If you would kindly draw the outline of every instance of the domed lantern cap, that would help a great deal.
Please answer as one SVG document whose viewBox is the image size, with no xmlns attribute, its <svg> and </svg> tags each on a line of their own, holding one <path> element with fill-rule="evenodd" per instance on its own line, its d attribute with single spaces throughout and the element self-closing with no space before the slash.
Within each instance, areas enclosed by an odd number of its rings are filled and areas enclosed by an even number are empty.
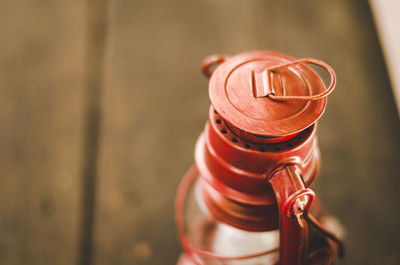
<svg viewBox="0 0 400 265">
<path fill-rule="evenodd" d="M 335 75 L 332 69 L 323 62 L 312 59 L 295 60 L 282 54 L 271 52 L 249 52 L 230 58 L 217 67 L 211 78 L 209 85 L 209 91 L 211 102 L 215 109 L 226 121 L 239 129 L 256 135 L 272 137 L 286 136 L 300 131 L 312 125 L 322 114 L 326 105 L 326 96 L 333 90 L 335 83 Z M 304 64 L 310 63 L 320 65 L 330 73 L 331 81 L 329 88 L 325 89 L 324 84 L 316 73 Z M 203 64 L 203 72 L 208 73 L 209 66 L 214 63 L 221 63 L 224 59 L 220 56 L 207 58 Z"/>
</svg>

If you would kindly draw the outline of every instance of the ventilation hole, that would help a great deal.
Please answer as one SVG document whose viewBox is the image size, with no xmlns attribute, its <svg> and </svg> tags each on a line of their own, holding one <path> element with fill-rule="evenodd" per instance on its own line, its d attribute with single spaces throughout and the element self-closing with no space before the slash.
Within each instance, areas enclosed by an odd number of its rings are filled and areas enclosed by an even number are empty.
<svg viewBox="0 0 400 265">
<path fill-rule="evenodd" d="M 303 139 L 300 135 L 297 139 L 300 141 L 303 141 Z"/>
<path fill-rule="evenodd" d="M 266 151 L 265 147 L 261 147 L 258 149 L 262 152 L 265 152 Z"/>
<path fill-rule="evenodd" d="M 250 149 L 252 147 L 248 144 L 245 144 L 245 148 Z"/>
<path fill-rule="evenodd" d="M 292 146 L 293 148 L 293 144 L 292 143 L 288 143 L 287 146 L 291 148 Z"/>
<path fill-rule="evenodd" d="M 226 129 L 222 129 L 221 132 L 222 134 L 226 134 L 227 132 L 227 130 Z"/>
<path fill-rule="evenodd" d="M 217 119 L 216 122 L 217 124 L 221 124 L 221 120 L 219 119 Z"/>
<path fill-rule="evenodd" d="M 281 148 L 277 146 L 273 148 L 277 151 L 281 150 Z"/>
<path fill-rule="evenodd" d="M 237 138 L 234 138 L 233 137 L 232 142 L 237 143 L 238 141 L 238 139 Z"/>
</svg>

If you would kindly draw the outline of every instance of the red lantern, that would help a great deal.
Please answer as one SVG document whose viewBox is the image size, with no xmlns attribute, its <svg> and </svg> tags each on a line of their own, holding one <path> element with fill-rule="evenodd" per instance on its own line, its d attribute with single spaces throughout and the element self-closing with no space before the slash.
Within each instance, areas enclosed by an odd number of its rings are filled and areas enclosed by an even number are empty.
<svg viewBox="0 0 400 265">
<path fill-rule="evenodd" d="M 208 121 L 196 144 L 195 155 L 196 164 L 188 171 L 178 190 L 176 204 L 176 217 L 179 233 L 185 252 L 178 261 L 178 265 L 203 264 L 272 264 L 289 265 L 312 264 L 331 264 L 335 256 L 343 253 L 341 241 L 319 222 L 320 214 L 317 205 L 313 208 L 316 218 L 311 215 L 311 207 L 316 196 L 310 187 L 316 178 L 319 166 L 319 153 L 317 145 L 315 123 L 325 110 L 327 95 L 332 92 L 336 81 L 334 71 L 323 62 L 312 59 L 295 60 L 287 56 L 273 52 L 248 52 L 229 58 L 221 56 L 212 56 L 203 61 L 202 70 L 210 78 L 209 91 L 211 102 Z M 327 89 L 318 75 L 305 64 L 315 64 L 329 72 L 331 81 Z M 209 69 L 214 65 L 218 65 L 213 73 Z"/>
</svg>

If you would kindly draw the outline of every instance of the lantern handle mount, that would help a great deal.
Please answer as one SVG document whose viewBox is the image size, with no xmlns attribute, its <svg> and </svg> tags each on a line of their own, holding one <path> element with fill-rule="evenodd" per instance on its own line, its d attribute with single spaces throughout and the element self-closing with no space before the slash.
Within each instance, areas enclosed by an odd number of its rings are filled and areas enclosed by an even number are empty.
<svg viewBox="0 0 400 265">
<path fill-rule="evenodd" d="M 307 101 L 319 100 L 329 95 L 333 90 L 335 86 L 336 82 L 336 76 L 334 71 L 329 65 L 322 61 L 310 58 L 306 58 L 298 60 L 276 66 L 270 67 L 266 69 L 267 77 L 267 86 L 269 86 L 271 92 L 266 96 L 273 100 L 282 101 L 290 101 L 294 100 Z M 319 66 L 324 69 L 329 73 L 330 77 L 330 83 L 329 87 L 322 92 L 316 95 L 302 96 L 295 96 L 297 95 L 291 96 L 283 95 L 279 96 L 275 94 L 272 81 L 271 74 L 280 70 L 289 68 L 293 66 L 300 65 L 304 64 L 313 64 Z"/>
<path fill-rule="evenodd" d="M 315 193 L 310 189 L 306 187 L 299 166 L 294 163 L 283 164 L 275 169 L 270 175 L 269 180 L 275 193 L 280 213 L 280 225 L 281 237 L 280 254 L 280 260 L 281 264 L 300 264 L 301 257 L 307 253 L 308 237 L 307 233 L 302 236 L 289 236 L 289 234 L 282 231 L 297 231 L 299 235 L 308 230 L 304 225 L 311 225 L 323 235 L 335 243 L 337 247 L 339 257 L 344 256 L 344 250 L 342 241 L 325 227 L 315 218 L 311 214 L 310 210 L 315 198 Z M 302 250 L 297 247 L 300 245 L 305 246 Z M 300 251 L 304 251 L 302 254 Z"/>
</svg>

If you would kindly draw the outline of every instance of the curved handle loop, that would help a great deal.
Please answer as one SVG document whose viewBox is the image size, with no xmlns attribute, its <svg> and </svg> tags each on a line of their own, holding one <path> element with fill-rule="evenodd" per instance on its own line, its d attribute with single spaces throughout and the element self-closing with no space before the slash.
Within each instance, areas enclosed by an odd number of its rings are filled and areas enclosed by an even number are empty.
<svg viewBox="0 0 400 265">
<path fill-rule="evenodd" d="M 306 188 L 297 191 L 289 196 L 282 206 L 282 211 L 286 216 L 290 217 L 294 215 L 293 212 L 294 207 L 297 201 L 303 197 L 303 196 L 307 196 L 308 198 L 307 203 L 304 209 L 300 209 L 304 212 L 308 212 L 315 199 L 315 195 L 314 191 L 308 188 Z"/>
<path fill-rule="evenodd" d="M 179 238 L 180 236 L 181 243 L 186 252 L 194 258 L 199 257 L 207 258 L 211 258 L 219 260 L 240 260 L 262 256 L 279 250 L 279 247 L 263 251 L 245 255 L 239 256 L 221 256 L 212 252 L 197 249 L 191 244 L 189 239 L 185 232 L 184 210 L 184 206 L 187 193 L 189 189 L 192 184 L 196 179 L 198 174 L 198 170 L 196 166 L 192 166 L 186 174 L 183 179 L 179 187 L 176 195 L 175 206 L 175 215 Z"/>
<path fill-rule="evenodd" d="M 203 73 L 206 77 L 210 78 L 213 72 L 210 69 L 210 67 L 214 65 L 218 65 L 222 63 L 226 60 L 226 57 L 221 55 L 212 55 L 210 56 L 205 58 L 202 63 L 201 68 L 201 69 Z"/>
<path fill-rule="evenodd" d="M 277 66 L 271 67 L 267 69 L 269 82 L 270 87 L 272 87 L 272 83 L 270 77 L 270 72 L 274 72 L 283 69 L 288 68 L 292 66 L 304 64 L 313 64 L 321 67 L 327 71 L 330 75 L 330 83 L 329 87 L 322 92 L 316 95 L 306 96 L 279 96 L 272 94 L 270 94 L 267 96 L 273 100 L 280 100 L 285 101 L 296 100 L 309 101 L 318 100 L 329 95 L 333 90 L 335 86 L 336 82 L 336 76 L 334 70 L 327 64 L 319 60 L 314 59 L 310 58 L 305 58 Z"/>
</svg>

